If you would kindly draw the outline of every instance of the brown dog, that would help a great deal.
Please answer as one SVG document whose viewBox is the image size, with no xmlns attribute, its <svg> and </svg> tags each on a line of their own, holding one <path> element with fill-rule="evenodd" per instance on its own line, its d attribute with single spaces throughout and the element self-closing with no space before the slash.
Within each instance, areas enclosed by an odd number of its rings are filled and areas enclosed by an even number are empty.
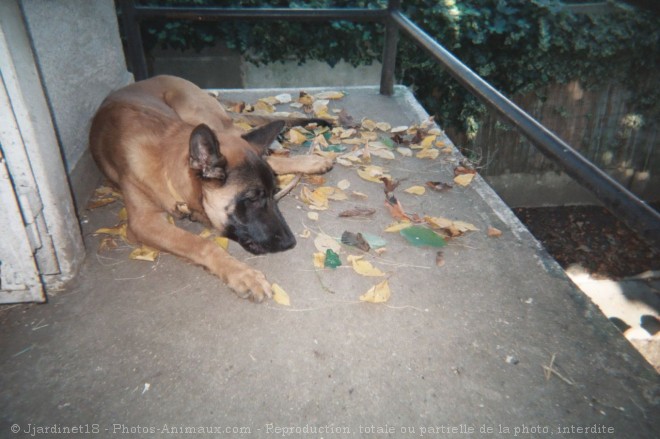
<svg viewBox="0 0 660 439">
<path fill-rule="evenodd" d="M 278 208 L 274 196 L 276 190 L 274 173 L 323 173 L 332 168 L 332 161 L 321 156 L 265 157 L 269 147 L 285 124 L 281 121 L 272 122 L 246 133 L 234 127 L 232 120 L 216 100 L 193 84 L 183 79 L 169 76 L 158 76 L 128 86 L 109 95 L 100 107 L 93 120 L 90 133 L 90 149 L 98 165 L 105 175 L 122 190 L 128 215 L 128 238 L 188 259 L 203 266 L 226 282 L 239 296 L 258 301 L 271 296 L 271 286 L 262 273 L 237 260 L 211 242 L 168 223 L 167 213 L 206 223 L 237 242 L 254 254 L 287 250 L 295 245 L 295 239 Z"/>
</svg>

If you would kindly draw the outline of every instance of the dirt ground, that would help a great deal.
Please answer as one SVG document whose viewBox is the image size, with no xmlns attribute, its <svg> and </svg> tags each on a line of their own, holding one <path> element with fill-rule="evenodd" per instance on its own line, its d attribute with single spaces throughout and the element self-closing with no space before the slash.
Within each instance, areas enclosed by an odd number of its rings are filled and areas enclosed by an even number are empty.
<svg viewBox="0 0 660 439">
<path fill-rule="evenodd" d="M 660 291 L 657 287 L 660 276 L 660 249 L 654 249 L 604 208 L 591 206 L 568 206 L 564 207 L 532 208 L 518 208 L 513 211 L 553 257 L 567 272 L 578 273 L 597 281 L 623 281 L 635 279 L 639 282 L 643 282 L 652 295 L 652 307 L 655 311 L 655 315 L 643 315 L 638 328 L 634 328 L 617 318 L 609 317 L 613 322 L 656 369 L 660 374 L 660 321 L 657 316 L 660 310 L 657 305 L 660 300 Z"/>
</svg>

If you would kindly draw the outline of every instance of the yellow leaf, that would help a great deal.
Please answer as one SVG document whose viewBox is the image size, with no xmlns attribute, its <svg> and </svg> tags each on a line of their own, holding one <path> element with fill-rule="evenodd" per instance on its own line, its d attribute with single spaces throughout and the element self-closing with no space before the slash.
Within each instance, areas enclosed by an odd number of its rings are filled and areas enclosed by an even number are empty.
<svg viewBox="0 0 660 439">
<path fill-rule="evenodd" d="M 425 188 L 422 186 L 413 186 L 409 188 L 404 190 L 404 192 L 405 192 L 416 195 L 423 195 L 425 192 Z"/>
<path fill-rule="evenodd" d="M 290 306 L 290 299 L 288 295 L 284 289 L 274 282 L 271 287 L 273 295 L 272 297 L 275 302 L 281 305 Z"/>
<path fill-rule="evenodd" d="M 112 228 L 100 228 L 95 231 L 94 234 L 103 234 L 119 236 L 125 239 L 126 237 L 127 223 L 122 223 Z"/>
<path fill-rule="evenodd" d="M 277 176 L 277 186 L 280 187 L 284 187 L 292 181 L 297 176 L 294 174 L 283 174 Z"/>
<path fill-rule="evenodd" d="M 147 261 L 154 262 L 159 255 L 159 251 L 150 247 L 146 246 L 141 246 L 143 247 L 135 248 L 129 255 L 129 259 Z"/>
<path fill-rule="evenodd" d="M 121 221 L 127 221 L 128 217 L 126 208 L 124 207 L 122 207 L 118 213 L 118 216 Z"/>
<path fill-rule="evenodd" d="M 359 297 L 360 301 L 363 301 L 373 303 L 383 303 L 388 301 L 391 295 L 391 293 L 387 279 L 377 284 L 372 287 L 364 294 Z"/>
<path fill-rule="evenodd" d="M 307 141 L 307 139 L 306 135 L 302 132 L 300 131 L 303 129 L 293 128 L 288 132 L 287 138 L 288 137 L 289 142 L 294 144 L 299 145 Z M 303 131 L 307 132 L 306 130 Z"/>
<path fill-rule="evenodd" d="M 473 231 L 478 231 L 479 229 L 475 226 L 473 224 L 462 221 L 454 221 L 453 224 L 460 232 Z"/>
<path fill-rule="evenodd" d="M 369 131 L 374 131 L 372 130 L 376 129 L 376 122 L 372 121 L 374 120 L 367 119 L 365 118 L 362 122 L 361 124 L 362 128 Z"/>
<path fill-rule="evenodd" d="M 315 252 L 313 255 L 313 264 L 315 268 L 323 269 L 325 265 L 325 253 L 319 252 Z"/>
<path fill-rule="evenodd" d="M 316 210 L 327 210 L 329 206 L 328 205 L 328 196 L 321 191 L 316 190 L 312 191 L 304 185 L 301 190 L 300 198 L 304 202 L 309 205 L 310 208 Z"/>
<path fill-rule="evenodd" d="M 366 276 L 370 276 L 377 277 L 386 275 L 382 271 L 372 265 L 370 262 L 363 260 L 363 256 L 349 255 L 347 259 L 351 264 L 354 271 L 361 275 Z"/>
<path fill-rule="evenodd" d="M 416 157 L 421 159 L 425 158 L 432 159 L 436 159 L 439 155 L 439 150 L 431 147 L 427 147 L 429 148 L 424 148 L 419 152 L 417 153 Z"/>
<path fill-rule="evenodd" d="M 316 188 L 315 192 L 318 192 L 328 198 L 328 199 L 337 201 L 346 200 L 348 197 L 341 189 L 333 187 L 327 186 Z"/>
<path fill-rule="evenodd" d="M 422 148 L 428 148 L 432 146 L 434 141 L 436 140 L 436 136 L 434 135 L 428 135 L 422 140 L 421 144 Z"/>
<path fill-rule="evenodd" d="M 337 183 L 337 187 L 342 190 L 345 190 L 349 188 L 351 184 L 347 179 L 343 179 Z"/>
<path fill-rule="evenodd" d="M 317 221 L 319 220 L 319 214 L 316 212 L 308 212 L 307 215 L 310 220 Z"/>
<path fill-rule="evenodd" d="M 116 199 L 118 198 L 110 197 L 111 198 L 106 198 L 96 199 L 89 202 L 87 206 L 87 209 L 92 210 L 109 204 L 113 203 L 118 200 Z"/>
<path fill-rule="evenodd" d="M 395 223 L 391 225 L 384 230 L 386 232 L 394 233 L 411 226 L 413 224 L 412 223 L 405 221 L 401 222 Z"/>
<path fill-rule="evenodd" d="M 389 123 L 385 122 L 378 122 L 380 123 L 376 123 L 376 128 L 377 128 L 382 131 L 388 131 L 391 129 L 391 125 Z"/>
<path fill-rule="evenodd" d="M 311 235 L 311 231 L 308 229 L 304 229 L 302 233 L 299 234 L 300 237 L 306 239 L 310 237 Z"/>
<path fill-rule="evenodd" d="M 229 242 L 228 238 L 224 237 L 215 237 L 214 240 L 215 243 L 220 247 L 226 250 L 228 248 Z"/>
<path fill-rule="evenodd" d="M 363 166 L 358 168 L 357 172 L 359 176 L 365 180 L 372 182 L 379 183 L 383 183 L 380 179 L 384 177 L 391 178 L 391 176 L 385 173 L 384 169 L 378 166 L 371 165 L 367 166 Z"/>
<path fill-rule="evenodd" d="M 264 100 L 259 100 L 254 106 L 255 110 L 262 111 L 267 113 L 271 113 L 275 112 L 275 110 L 274 106 Z"/>
<path fill-rule="evenodd" d="M 330 100 L 335 100 L 342 99 L 344 96 L 344 92 L 338 91 L 328 91 L 326 92 L 322 92 L 315 95 L 313 96 L 317 99 Z"/>
<path fill-rule="evenodd" d="M 471 173 L 467 173 L 465 174 L 461 174 L 457 176 L 454 178 L 454 182 L 462 186 L 466 186 L 470 184 L 476 174 Z"/>
<path fill-rule="evenodd" d="M 443 217 L 435 217 L 425 216 L 424 219 L 432 228 L 441 229 L 445 229 L 453 226 L 454 222 L 453 221 Z"/>
<path fill-rule="evenodd" d="M 202 230 L 203 231 L 199 233 L 199 236 L 203 238 L 207 238 L 213 234 L 213 233 L 210 229 L 206 228 Z"/>
<path fill-rule="evenodd" d="M 248 131 L 252 130 L 253 127 L 247 123 L 246 122 L 242 122 L 238 121 L 240 122 L 236 122 L 232 125 L 240 128 L 244 131 Z"/>
</svg>

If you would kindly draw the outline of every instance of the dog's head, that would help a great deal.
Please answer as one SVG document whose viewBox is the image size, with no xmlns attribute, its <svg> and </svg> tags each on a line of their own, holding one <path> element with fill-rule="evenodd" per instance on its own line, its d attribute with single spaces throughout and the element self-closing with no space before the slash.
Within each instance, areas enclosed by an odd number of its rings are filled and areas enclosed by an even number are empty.
<svg viewBox="0 0 660 439">
<path fill-rule="evenodd" d="M 231 131 L 218 137 L 214 131 L 205 124 L 198 125 L 191 133 L 190 140 L 189 166 L 201 184 L 202 192 L 202 203 L 205 213 L 215 228 L 253 254 L 283 251 L 294 247 L 296 243 L 294 236 L 282 215 L 274 198 L 276 191 L 275 175 L 263 157 L 266 153 L 269 146 L 276 138 L 285 123 L 278 121 L 266 125 L 241 135 Z"/>
</svg>

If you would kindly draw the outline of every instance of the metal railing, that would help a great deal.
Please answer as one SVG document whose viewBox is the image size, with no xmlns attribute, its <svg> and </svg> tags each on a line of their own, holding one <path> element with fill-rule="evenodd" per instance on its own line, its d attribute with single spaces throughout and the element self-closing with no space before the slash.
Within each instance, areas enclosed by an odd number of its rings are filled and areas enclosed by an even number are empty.
<svg viewBox="0 0 660 439">
<path fill-rule="evenodd" d="M 563 171 L 596 196 L 603 205 L 655 248 L 660 249 L 660 214 L 554 134 L 499 92 L 421 29 L 400 11 L 400 0 L 389 0 L 387 9 L 346 8 L 326 9 L 259 8 L 177 7 L 158 7 L 136 6 L 133 0 L 117 0 L 122 12 L 122 20 L 127 40 L 127 50 L 136 80 L 145 79 L 148 75 L 146 61 L 141 36 L 140 23 L 145 20 L 159 18 L 201 21 L 252 20 L 277 20 L 322 21 L 342 20 L 356 22 L 380 22 L 386 26 L 383 54 L 380 90 L 381 94 L 392 95 L 394 88 L 394 75 L 399 32 L 403 33 L 424 49 L 463 86 L 491 110 L 515 127 L 548 158 L 560 166 Z"/>
</svg>

